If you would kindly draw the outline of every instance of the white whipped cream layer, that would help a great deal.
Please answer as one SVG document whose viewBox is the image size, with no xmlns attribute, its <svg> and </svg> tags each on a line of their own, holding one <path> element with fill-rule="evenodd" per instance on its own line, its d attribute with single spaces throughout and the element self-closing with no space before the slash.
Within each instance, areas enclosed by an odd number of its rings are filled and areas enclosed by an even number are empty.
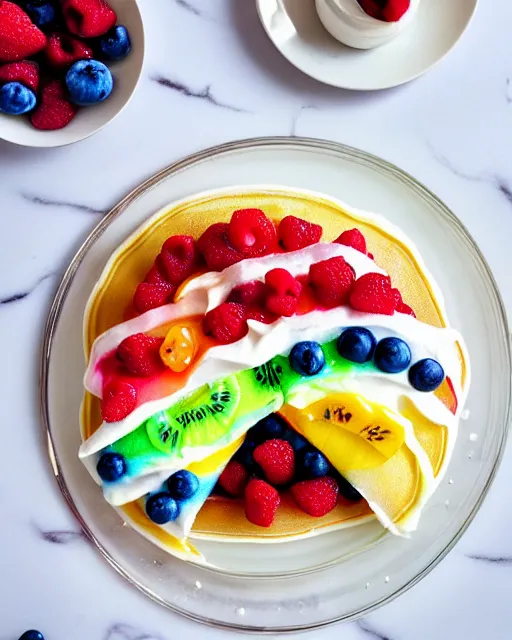
<svg viewBox="0 0 512 640">
<path fill-rule="evenodd" d="M 411 24 L 419 8 L 420 0 L 411 0 L 410 7 L 398 22 L 387 22 L 376 19 L 366 13 L 362 8 L 357 0 L 316 0 L 316 9 L 322 23 L 329 33 L 339 41 L 348 46 L 360 49 L 371 49 L 382 45 L 392 40 Z"/>
</svg>

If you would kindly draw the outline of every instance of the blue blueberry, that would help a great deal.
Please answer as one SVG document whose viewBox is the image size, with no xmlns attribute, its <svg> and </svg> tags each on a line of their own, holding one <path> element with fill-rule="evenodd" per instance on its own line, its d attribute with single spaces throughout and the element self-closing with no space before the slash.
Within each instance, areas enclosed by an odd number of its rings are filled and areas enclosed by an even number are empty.
<svg viewBox="0 0 512 640">
<path fill-rule="evenodd" d="M 263 442 L 270 439 L 281 439 L 286 428 L 281 418 L 275 414 L 271 414 L 258 422 L 249 432 L 250 438 L 257 442 Z"/>
<path fill-rule="evenodd" d="M 199 490 L 199 478 L 193 473 L 186 470 L 181 470 L 169 477 L 167 481 L 168 490 L 172 497 L 177 500 L 186 500 L 192 497 Z"/>
<path fill-rule="evenodd" d="M 309 444 L 307 440 L 300 434 L 292 428 L 288 428 L 283 435 L 282 439 L 286 441 L 291 445 L 293 449 L 296 454 L 304 450 Z"/>
<path fill-rule="evenodd" d="M 112 28 L 104 35 L 100 39 L 100 48 L 104 58 L 108 60 L 117 61 L 126 57 L 131 52 L 131 43 L 129 34 L 127 30 L 124 26 L 118 25 Z"/>
<path fill-rule="evenodd" d="M 127 468 L 125 459 L 121 454 L 110 452 L 102 454 L 97 464 L 97 471 L 101 479 L 105 482 L 115 482 L 125 475 Z"/>
<path fill-rule="evenodd" d="M 57 14 L 55 3 L 50 0 L 31 0 L 25 4 L 25 9 L 34 24 L 41 28 L 47 27 L 55 21 Z"/>
<path fill-rule="evenodd" d="M 36 97 L 33 91 L 22 84 L 18 82 L 8 82 L 0 88 L 0 113 L 12 115 L 19 115 L 24 114 L 32 110 L 36 104 Z"/>
<path fill-rule="evenodd" d="M 362 495 L 340 474 L 336 472 L 335 477 L 338 484 L 340 493 L 342 497 L 351 502 L 357 502 L 363 499 Z"/>
<path fill-rule="evenodd" d="M 433 359 L 427 358 L 415 363 L 409 370 L 409 380 L 411 384 L 416 390 L 424 392 L 431 392 L 438 388 L 443 381 L 445 376 L 444 371 L 440 363 Z"/>
<path fill-rule="evenodd" d="M 70 95 L 71 101 L 80 106 L 86 106 L 98 103 L 103 101 L 109 97 L 113 88 L 113 79 L 110 71 L 103 63 L 95 60 L 80 60 L 72 65 L 66 75 L 65 81 Z"/>
<path fill-rule="evenodd" d="M 352 327 L 343 331 L 339 337 L 337 343 L 337 348 L 338 352 L 341 356 L 349 361 L 362 364 L 371 360 L 377 343 L 376 339 L 372 332 L 363 327 Z"/>
<path fill-rule="evenodd" d="M 320 452 L 316 450 L 305 450 L 302 454 L 298 461 L 298 465 L 297 465 L 299 474 L 305 479 L 311 479 L 324 477 L 330 472 L 330 464 L 326 457 Z"/>
<path fill-rule="evenodd" d="M 392 337 L 382 339 L 377 345 L 374 354 L 374 361 L 376 366 L 384 372 L 393 374 L 402 372 L 409 367 L 411 359 L 411 352 L 409 347 L 406 342 L 398 338 Z"/>
<path fill-rule="evenodd" d="M 250 473 L 254 471 L 258 468 L 256 462 L 254 461 L 253 454 L 256 444 L 252 439 L 246 438 L 244 442 L 240 448 L 235 455 L 235 459 L 243 465 L 246 470 Z"/>
<path fill-rule="evenodd" d="M 20 636 L 19 640 L 44 640 L 44 637 L 42 633 L 36 630 L 28 630 L 21 635 L 23 636 Z"/>
<path fill-rule="evenodd" d="M 289 361 L 292 368 L 301 375 L 306 376 L 312 376 L 318 374 L 323 368 L 325 364 L 325 357 L 320 344 L 312 341 L 304 341 L 298 343 L 293 347 L 289 356 Z"/>
<path fill-rule="evenodd" d="M 180 512 L 180 508 L 178 503 L 168 492 L 160 492 L 149 497 L 146 503 L 146 512 L 149 518 L 154 522 L 161 525 L 176 520 Z"/>
</svg>

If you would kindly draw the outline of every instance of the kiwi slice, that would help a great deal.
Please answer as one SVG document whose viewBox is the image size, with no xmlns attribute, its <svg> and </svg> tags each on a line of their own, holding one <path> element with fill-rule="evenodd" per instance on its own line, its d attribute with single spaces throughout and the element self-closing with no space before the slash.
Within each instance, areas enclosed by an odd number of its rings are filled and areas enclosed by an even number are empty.
<svg viewBox="0 0 512 640">
<path fill-rule="evenodd" d="M 148 436 L 154 447 L 169 455 L 173 452 L 181 451 L 185 447 L 199 447 L 213 444 L 227 434 L 231 428 L 234 415 L 240 402 L 240 388 L 236 376 L 232 375 L 202 387 L 190 395 L 180 400 L 168 409 L 158 413 L 148 419 L 145 425 Z"/>
</svg>

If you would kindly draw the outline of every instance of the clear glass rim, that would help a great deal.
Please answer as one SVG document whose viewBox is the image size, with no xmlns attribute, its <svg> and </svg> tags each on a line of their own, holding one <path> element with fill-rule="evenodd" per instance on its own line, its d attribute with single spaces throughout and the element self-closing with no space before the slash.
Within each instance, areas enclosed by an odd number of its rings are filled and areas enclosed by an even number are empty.
<svg viewBox="0 0 512 640">
<path fill-rule="evenodd" d="M 406 592 L 432 571 L 453 548 L 467 529 L 481 506 L 493 482 L 503 457 L 511 421 L 510 394 L 512 390 L 512 376 L 509 382 L 509 399 L 505 420 L 498 447 L 498 454 L 484 486 L 473 507 L 457 532 L 449 542 L 432 560 L 427 566 L 408 582 L 379 600 L 358 611 L 317 623 L 284 627 L 262 627 L 238 625 L 233 623 L 222 622 L 188 612 L 164 600 L 157 594 L 139 582 L 113 558 L 89 528 L 79 511 L 70 493 L 57 458 L 52 436 L 48 397 L 49 369 L 54 336 L 66 297 L 79 267 L 90 248 L 113 222 L 131 204 L 166 178 L 194 165 L 207 161 L 216 156 L 257 148 L 290 147 L 303 151 L 322 151 L 354 160 L 366 166 L 377 166 L 403 183 L 413 187 L 421 197 L 435 204 L 465 238 L 478 258 L 492 286 L 492 293 L 496 300 L 500 321 L 506 335 L 510 335 L 505 307 L 494 277 L 486 260 L 470 233 L 453 212 L 428 188 L 409 174 L 377 156 L 343 144 L 321 139 L 298 137 L 260 137 L 225 143 L 190 155 L 170 165 L 146 180 L 126 196 L 106 214 L 86 239 L 73 258 L 63 276 L 51 305 L 44 331 L 40 373 L 40 405 L 43 433 L 47 443 L 47 451 L 56 481 L 68 505 L 80 524 L 86 536 L 114 569 L 134 586 L 159 604 L 191 620 L 217 628 L 254 634 L 270 635 L 278 633 L 289 634 L 301 631 L 320 629 L 342 621 L 352 621 L 375 610 Z M 509 372 L 512 366 L 510 340 L 504 345 Z"/>
</svg>

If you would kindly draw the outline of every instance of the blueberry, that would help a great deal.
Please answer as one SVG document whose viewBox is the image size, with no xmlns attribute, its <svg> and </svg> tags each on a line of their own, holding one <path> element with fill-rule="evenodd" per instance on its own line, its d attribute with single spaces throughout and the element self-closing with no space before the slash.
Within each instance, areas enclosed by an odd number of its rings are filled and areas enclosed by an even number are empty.
<svg viewBox="0 0 512 640">
<path fill-rule="evenodd" d="M 309 444 L 307 440 L 300 434 L 292 428 L 288 428 L 282 437 L 283 440 L 287 441 L 291 445 L 293 449 L 296 454 L 300 452 L 306 448 Z"/>
<path fill-rule="evenodd" d="M 298 343 L 293 347 L 289 356 L 290 365 L 296 372 L 304 376 L 312 376 L 317 374 L 321 371 L 325 364 L 325 358 L 320 344 L 312 341 L 305 341 Z"/>
<path fill-rule="evenodd" d="M 20 636 L 19 640 L 44 640 L 44 637 L 42 633 L 36 630 L 28 630 L 21 635 L 23 636 Z"/>
<path fill-rule="evenodd" d="M 25 8 L 26 11 L 33 23 L 40 27 L 45 27 L 51 24 L 55 21 L 57 13 L 55 3 L 50 0 L 32 0 L 26 3 Z"/>
<path fill-rule="evenodd" d="M 196 493 L 199 488 L 199 478 L 193 473 L 186 470 L 181 470 L 169 477 L 167 481 L 167 485 L 169 492 L 174 499 L 179 500 L 186 500 L 192 497 Z"/>
<path fill-rule="evenodd" d="M 8 82 L 0 88 L 0 113 L 12 115 L 19 115 L 24 114 L 32 110 L 36 104 L 36 97 L 33 91 L 18 82 Z"/>
<path fill-rule="evenodd" d="M 240 462 L 249 473 L 250 473 L 258 467 L 253 458 L 253 453 L 256 445 L 254 441 L 251 439 L 246 438 L 246 439 L 240 448 L 235 455 L 235 459 Z"/>
<path fill-rule="evenodd" d="M 415 363 L 409 370 L 409 380 L 411 384 L 416 390 L 424 392 L 431 392 L 438 388 L 443 381 L 445 376 L 444 371 L 440 363 L 433 359 L 427 358 Z"/>
<path fill-rule="evenodd" d="M 250 438 L 257 442 L 263 442 L 270 439 L 281 439 L 285 430 L 285 426 L 281 418 L 275 414 L 271 414 L 258 422 L 249 432 Z"/>
<path fill-rule="evenodd" d="M 108 98 L 112 91 L 113 87 L 113 79 L 110 71 L 103 63 L 95 60 L 80 60 L 72 65 L 66 75 L 65 81 L 70 95 L 71 101 L 78 105 L 86 106 L 101 102 Z"/>
<path fill-rule="evenodd" d="M 298 462 L 298 470 L 301 476 L 305 479 L 311 479 L 324 477 L 330 472 L 330 464 L 326 457 L 323 454 L 316 450 L 305 450 Z"/>
<path fill-rule="evenodd" d="M 373 355 L 377 343 L 375 337 L 371 331 L 363 327 L 352 327 L 343 331 L 339 337 L 337 343 L 337 349 L 339 354 L 344 358 L 350 361 L 361 364 L 370 361 Z"/>
<path fill-rule="evenodd" d="M 399 373 L 408 368 L 411 360 L 411 352 L 409 347 L 406 342 L 398 338 L 392 337 L 382 339 L 377 345 L 374 354 L 374 361 L 376 366 L 381 370 L 387 373 Z"/>
<path fill-rule="evenodd" d="M 158 524 L 164 524 L 176 520 L 180 512 L 180 508 L 178 503 L 168 492 L 160 492 L 149 497 L 146 503 L 146 512 L 149 518 L 154 522 Z"/>
<path fill-rule="evenodd" d="M 115 61 L 125 58 L 131 52 L 131 44 L 130 37 L 127 30 L 124 26 L 118 25 L 112 28 L 104 35 L 100 39 L 100 49 L 105 59 Z"/>
<path fill-rule="evenodd" d="M 358 502 L 363 498 L 361 494 L 340 474 L 336 472 L 335 478 L 338 484 L 340 493 L 342 497 L 351 502 Z"/>
<path fill-rule="evenodd" d="M 125 474 L 127 470 L 125 458 L 117 453 L 110 452 L 102 454 L 97 464 L 97 471 L 101 479 L 105 482 L 114 482 L 120 479 Z"/>
</svg>

